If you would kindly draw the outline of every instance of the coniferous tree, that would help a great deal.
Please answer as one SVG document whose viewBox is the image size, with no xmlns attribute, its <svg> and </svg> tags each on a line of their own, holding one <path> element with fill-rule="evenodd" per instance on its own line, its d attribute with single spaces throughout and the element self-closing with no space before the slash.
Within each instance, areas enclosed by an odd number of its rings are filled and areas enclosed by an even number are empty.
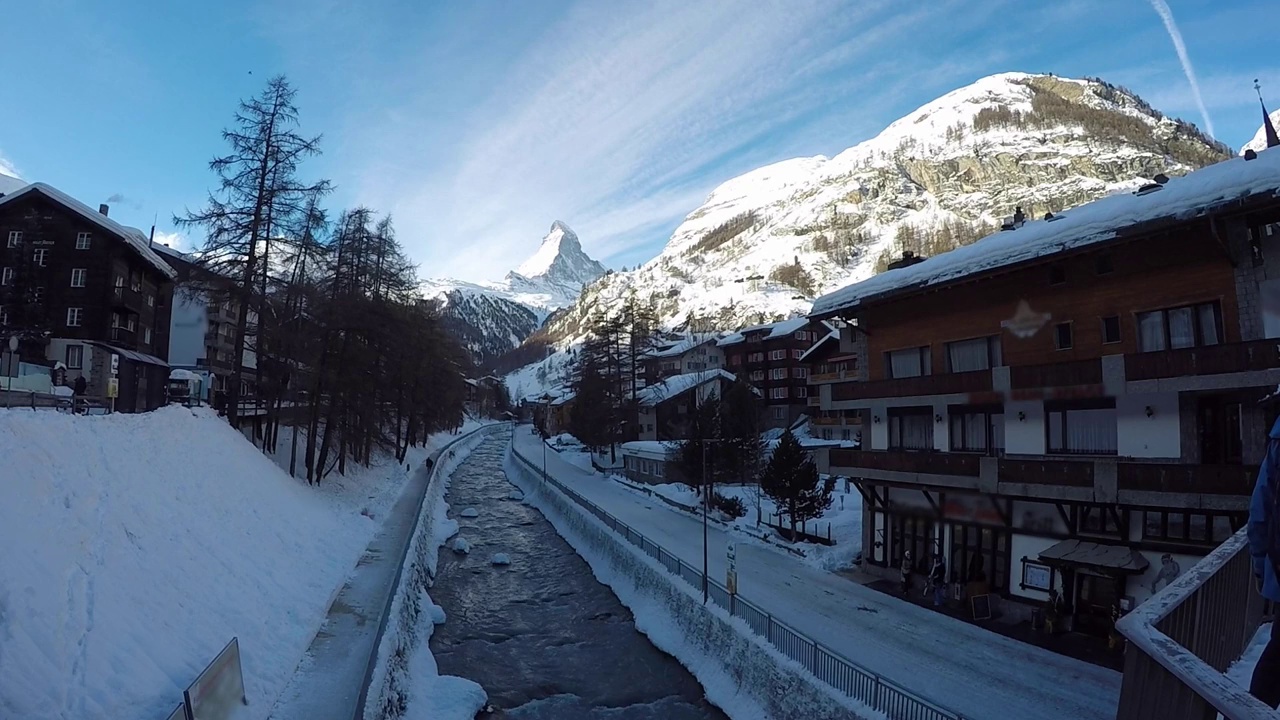
<svg viewBox="0 0 1280 720">
<path fill-rule="evenodd" d="M 762 404 L 754 389 L 746 381 L 736 380 L 726 389 L 721 404 L 720 441 L 717 455 L 727 481 L 753 485 L 756 492 L 757 525 L 761 519 L 761 505 L 759 501 L 759 475 L 763 461 L 764 449 L 761 418 Z"/>
<path fill-rule="evenodd" d="M 798 524 L 820 517 L 832 505 L 833 479 L 822 482 L 815 466 L 791 431 L 787 428 L 780 439 L 761 477 L 761 489 L 776 505 L 780 513 L 788 517 L 790 525 L 792 542 L 796 537 L 796 529 Z"/>
<path fill-rule="evenodd" d="M 726 466 L 721 462 L 722 454 L 718 448 L 722 418 L 720 402 L 717 398 L 709 397 L 699 402 L 690 410 L 683 439 L 670 443 L 675 456 L 675 463 L 681 472 L 684 484 L 700 492 L 704 502 L 713 496 L 716 482 L 726 480 Z"/>
</svg>

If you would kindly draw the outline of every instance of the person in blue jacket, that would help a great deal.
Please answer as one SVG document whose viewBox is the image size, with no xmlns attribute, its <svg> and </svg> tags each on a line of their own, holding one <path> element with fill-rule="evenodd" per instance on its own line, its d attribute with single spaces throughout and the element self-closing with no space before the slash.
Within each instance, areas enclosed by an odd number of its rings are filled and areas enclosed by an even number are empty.
<svg viewBox="0 0 1280 720">
<path fill-rule="evenodd" d="M 1266 454 L 1262 462 L 1251 502 L 1248 529 L 1248 538 L 1255 576 L 1262 594 L 1271 601 L 1280 602 L 1280 495 L 1277 491 L 1277 484 L 1280 480 L 1280 417 L 1269 432 Z M 1250 693 L 1273 709 L 1280 705 L 1280 635 L 1276 629 L 1277 622 L 1273 622 L 1270 639 L 1258 662 L 1251 682 Z"/>
</svg>

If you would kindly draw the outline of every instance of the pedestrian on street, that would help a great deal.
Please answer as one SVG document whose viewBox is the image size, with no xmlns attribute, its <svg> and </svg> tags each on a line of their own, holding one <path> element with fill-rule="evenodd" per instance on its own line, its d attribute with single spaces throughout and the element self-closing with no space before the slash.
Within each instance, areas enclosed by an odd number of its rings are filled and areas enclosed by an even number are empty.
<svg viewBox="0 0 1280 720">
<path fill-rule="evenodd" d="M 1280 419 L 1278 417 L 1269 434 L 1266 454 L 1262 462 L 1251 501 L 1247 531 L 1253 567 L 1258 589 L 1269 600 L 1280 603 L 1280 495 L 1276 486 L 1280 472 Z M 1277 622 L 1273 621 L 1269 640 L 1255 668 L 1249 692 L 1271 708 L 1280 707 L 1280 635 L 1276 630 Z"/>
<path fill-rule="evenodd" d="M 904 596 L 909 594 L 913 569 L 913 562 L 911 550 L 906 550 L 903 556 L 900 568 L 902 593 Z"/>
<path fill-rule="evenodd" d="M 933 591 L 933 603 L 935 607 L 941 607 L 945 598 L 946 592 L 946 566 L 939 555 L 935 555 L 929 577 L 930 584 Z"/>
</svg>

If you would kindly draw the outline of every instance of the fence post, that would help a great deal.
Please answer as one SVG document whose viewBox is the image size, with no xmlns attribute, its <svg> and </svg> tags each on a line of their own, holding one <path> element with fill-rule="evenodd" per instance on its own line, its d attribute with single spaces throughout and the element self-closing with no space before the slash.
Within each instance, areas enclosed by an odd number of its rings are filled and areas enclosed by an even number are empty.
<svg viewBox="0 0 1280 720">
<path fill-rule="evenodd" d="M 874 679 L 872 703 L 871 707 L 876 710 L 880 710 L 882 706 L 881 703 L 881 690 L 882 682 L 879 675 L 873 675 Z"/>
<path fill-rule="evenodd" d="M 818 646 L 815 640 L 811 640 L 812 649 L 811 656 L 811 665 L 809 669 L 815 676 L 817 675 L 818 655 Z"/>
<path fill-rule="evenodd" d="M 766 630 L 766 638 L 771 644 L 774 643 L 773 636 L 773 620 L 771 614 L 766 614 L 767 621 Z"/>
<path fill-rule="evenodd" d="M 736 616 L 736 593 L 729 593 L 729 609 L 731 617 Z"/>
</svg>

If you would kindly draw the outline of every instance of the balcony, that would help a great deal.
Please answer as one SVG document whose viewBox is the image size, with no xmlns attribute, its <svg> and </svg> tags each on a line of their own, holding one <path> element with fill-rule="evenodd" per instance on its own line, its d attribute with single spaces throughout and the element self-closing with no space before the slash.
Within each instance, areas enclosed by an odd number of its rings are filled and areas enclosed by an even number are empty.
<svg viewBox="0 0 1280 720">
<path fill-rule="evenodd" d="M 1101 359 L 1093 359 L 1036 365 L 1010 366 L 1010 386 L 1015 390 L 1038 388 L 1101 384 L 1103 380 Z"/>
<path fill-rule="evenodd" d="M 1180 377 L 1223 374 L 1280 368 L 1280 347 L 1275 339 L 1192 348 L 1125 355 L 1126 380 L 1133 381 Z"/>
<path fill-rule="evenodd" d="M 828 460 L 832 468 L 860 468 L 909 473 L 976 477 L 980 476 L 981 457 L 977 455 L 926 451 L 916 452 L 894 451 L 868 451 L 852 449 L 832 449 Z"/>
<path fill-rule="evenodd" d="M 1273 711 L 1254 698 L 1225 675 L 1226 668 L 1242 654 L 1261 623 L 1265 603 L 1254 589 L 1246 530 L 1240 531 L 1167 587 L 1120 620 L 1116 627 L 1128 640 L 1117 718 L 1129 720 L 1199 720 L 1221 716 L 1230 720 L 1262 720 L 1276 717 Z"/>
<path fill-rule="evenodd" d="M 1001 458 L 998 462 L 997 478 L 999 482 L 1077 487 L 1092 487 L 1094 483 L 1094 461 L 1077 461 Z"/>
<path fill-rule="evenodd" d="M 858 382 L 848 382 L 832 386 L 832 401 L 842 401 L 868 399 L 987 392 L 992 391 L 992 372 L 987 370 Z"/>
<path fill-rule="evenodd" d="M 132 348 L 137 342 L 137 332 L 126 327 L 114 326 L 110 328 L 109 334 L 111 341 L 115 344 L 125 346 Z"/>
<path fill-rule="evenodd" d="M 1188 493 L 1245 496 L 1252 494 L 1257 472 L 1256 467 L 1236 465 L 1200 465 L 1121 462 L 1117 468 L 1117 488 L 1123 490 L 1175 493 Z"/>
<path fill-rule="evenodd" d="M 807 404 L 810 407 L 820 407 L 821 403 L 820 396 L 816 395 L 812 395 L 808 397 Z"/>
</svg>

